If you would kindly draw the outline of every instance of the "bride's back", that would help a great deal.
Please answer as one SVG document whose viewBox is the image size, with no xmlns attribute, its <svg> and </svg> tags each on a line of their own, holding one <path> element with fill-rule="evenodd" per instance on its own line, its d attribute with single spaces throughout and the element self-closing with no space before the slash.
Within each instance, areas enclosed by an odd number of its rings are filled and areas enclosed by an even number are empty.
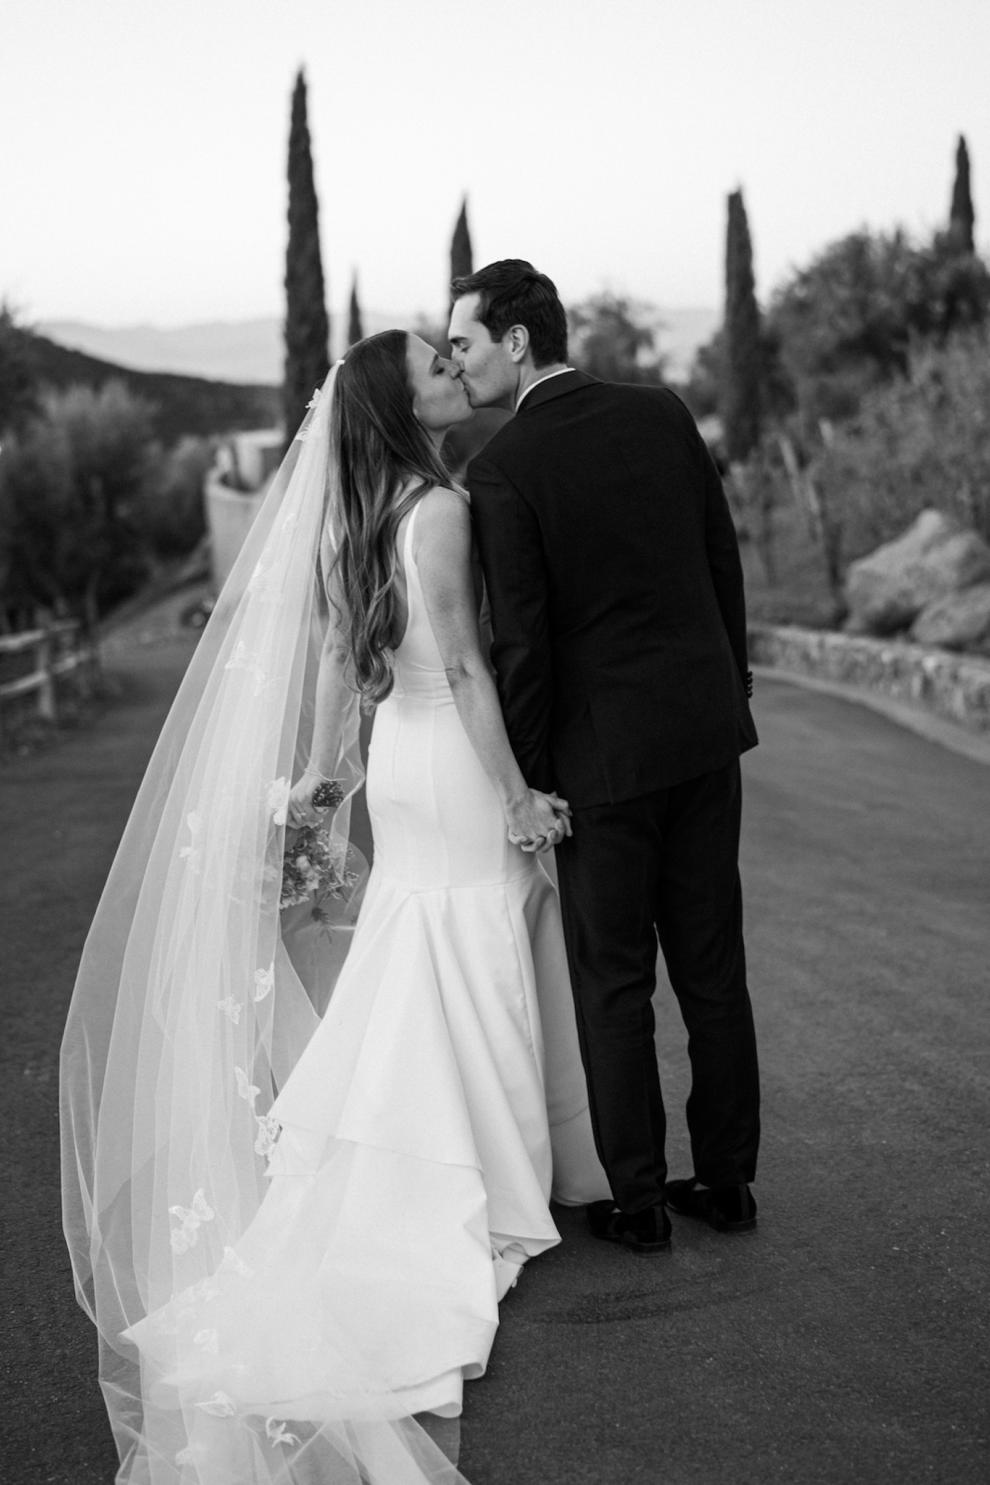
<svg viewBox="0 0 990 1485">
<path fill-rule="evenodd" d="M 396 686 L 405 679 L 415 680 L 416 673 L 423 671 L 433 673 L 439 670 L 444 676 L 444 687 L 449 691 L 446 681 L 443 662 L 430 620 L 421 577 L 415 555 L 415 538 L 417 519 L 424 502 L 420 499 L 400 524 L 396 542 L 401 581 L 397 595 L 403 635 L 393 651 Z"/>
<path fill-rule="evenodd" d="M 396 541 L 405 592 L 406 630 L 392 652 L 393 684 L 390 694 L 376 707 L 367 778 L 367 796 L 373 831 L 376 871 L 384 876 L 426 889 L 497 882 L 530 870 L 533 862 L 508 843 L 503 813 L 494 785 L 480 764 L 458 714 L 441 653 L 430 619 L 420 568 L 429 553 L 428 521 L 423 519 L 428 493 L 401 522 Z"/>
</svg>

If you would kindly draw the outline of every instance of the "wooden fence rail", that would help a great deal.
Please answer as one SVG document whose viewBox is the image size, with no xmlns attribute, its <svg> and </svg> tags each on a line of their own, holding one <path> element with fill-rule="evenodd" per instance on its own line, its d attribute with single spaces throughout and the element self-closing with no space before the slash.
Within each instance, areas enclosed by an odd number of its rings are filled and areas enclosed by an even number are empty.
<svg viewBox="0 0 990 1485">
<path fill-rule="evenodd" d="M 97 667 L 96 651 L 83 634 L 78 620 L 57 621 L 45 628 L 0 636 L 0 711 L 7 712 L 23 698 L 34 696 L 36 714 L 48 721 L 57 721 L 59 706 L 59 680 L 73 674 L 76 691 L 86 693 L 91 690 Z M 6 678 L 11 671 L 19 669 L 24 660 L 31 668 L 23 673 Z"/>
</svg>

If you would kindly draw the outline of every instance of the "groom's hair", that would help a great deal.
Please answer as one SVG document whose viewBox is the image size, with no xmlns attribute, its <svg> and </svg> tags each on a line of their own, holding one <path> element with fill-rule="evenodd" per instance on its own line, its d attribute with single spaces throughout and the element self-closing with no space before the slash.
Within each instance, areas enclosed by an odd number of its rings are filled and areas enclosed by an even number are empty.
<svg viewBox="0 0 990 1485">
<path fill-rule="evenodd" d="M 552 281 L 526 260 L 506 259 L 492 263 L 472 274 L 454 279 L 451 287 L 454 300 L 473 293 L 481 295 L 476 317 L 487 329 L 493 341 L 500 342 L 511 326 L 522 325 L 528 330 L 535 367 L 539 367 L 567 360 L 567 324 L 566 313 Z"/>
</svg>

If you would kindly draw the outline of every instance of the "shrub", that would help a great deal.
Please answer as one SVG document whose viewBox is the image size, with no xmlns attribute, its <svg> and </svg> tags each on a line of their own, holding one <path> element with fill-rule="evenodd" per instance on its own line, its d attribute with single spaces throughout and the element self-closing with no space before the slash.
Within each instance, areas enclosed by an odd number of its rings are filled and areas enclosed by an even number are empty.
<svg viewBox="0 0 990 1485">
<path fill-rule="evenodd" d="M 0 304 L 0 434 L 22 429 L 38 411 L 38 394 L 37 381 L 30 355 L 30 335 L 19 323 L 8 303 L 4 302 Z"/>
<path fill-rule="evenodd" d="M 72 467 L 66 439 L 58 437 L 42 419 L 35 419 L 22 432 L 5 437 L 0 465 L 0 588 L 5 626 L 33 627 L 38 606 L 58 610 L 65 607 L 68 596 L 64 579 L 73 540 L 71 513 L 72 493 Z"/>
<path fill-rule="evenodd" d="M 142 527 L 141 505 L 152 471 L 151 408 L 119 383 L 111 382 L 97 390 L 82 386 L 44 396 L 42 416 L 34 418 L 9 444 L 0 463 L 0 546 L 4 555 L 4 608 L 20 611 L 39 603 L 75 611 L 92 624 L 108 606 L 132 593 L 148 572 L 147 543 Z"/>
<path fill-rule="evenodd" d="M 958 335 L 943 346 L 920 346 L 910 353 L 907 376 L 867 392 L 857 417 L 831 430 L 826 424 L 826 440 L 813 471 L 830 511 L 841 527 L 844 563 L 901 533 L 926 505 L 941 508 L 990 540 L 990 339 L 984 331 Z"/>
<path fill-rule="evenodd" d="M 169 453 L 159 455 L 144 489 L 140 509 L 140 517 L 143 537 L 155 557 L 164 560 L 181 557 L 192 551 L 206 531 L 203 491 L 205 478 L 213 460 L 213 448 L 210 440 L 187 436 Z"/>
<path fill-rule="evenodd" d="M 930 243 L 918 245 L 900 228 L 891 234 L 859 231 L 828 245 L 808 266 L 792 275 L 774 294 L 767 318 L 777 342 L 782 367 L 791 384 L 806 427 L 813 427 L 819 418 L 842 419 L 855 415 L 872 388 L 908 373 L 913 345 L 921 338 L 941 345 L 958 332 L 984 324 L 990 314 L 990 271 L 977 255 L 960 253 L 949 236 L 937 234 Z"/>
</svg>

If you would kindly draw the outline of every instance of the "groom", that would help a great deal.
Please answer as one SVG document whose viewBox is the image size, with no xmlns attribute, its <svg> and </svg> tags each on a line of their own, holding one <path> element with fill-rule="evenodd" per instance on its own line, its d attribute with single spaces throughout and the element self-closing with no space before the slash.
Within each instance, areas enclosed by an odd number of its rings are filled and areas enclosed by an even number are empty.
<svg viewBox="0 0 990 1485">
<path fill-rule="evenodd" d="M 717 473 L 689 412 L 668 389 L 611 385 L 568 367 L 566 315 L 552 282 L 523 260 L 501 260 L 454 282 L 449 339 L 472 405 L 510 408 L 516 413 L 469 465 L 468 482 L 493 619 L 493 656 L 509 737 L 528 783 L 568 798 L 574 831 L 556 850 L 564 928 L 595 1137 L 615 1200 L 588 1208 L 594 1235 L 648 1253 L 669 1247 L 667 1207 L 729 1233 L 754 1227 L 757 1209 L 751 1193 L 759 1138 L 759 1090 L 756 1045 L 745 967 L 738 860 L 741 799 L 739 755 L 758 741 L 750 713 L 743 583 L 735 531 Z M 653 996 L 658 939 L 688 1033 L 693 1085 L 687 1107 L 694 1177 L 667 1183 L 664 1112 L 654 1042 Z"/>
</svg>

